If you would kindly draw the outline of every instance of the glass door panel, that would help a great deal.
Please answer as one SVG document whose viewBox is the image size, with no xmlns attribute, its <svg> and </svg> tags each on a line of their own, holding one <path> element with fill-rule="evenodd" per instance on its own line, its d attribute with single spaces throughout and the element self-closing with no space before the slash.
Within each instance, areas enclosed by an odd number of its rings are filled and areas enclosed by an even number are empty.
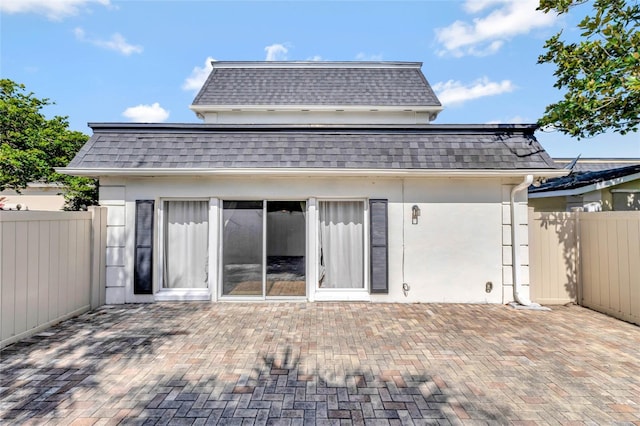
<svg viewBox="0 0 640 426">
<path fill-rule="evenodd" d="M 306 231 L 305 210 L 305 202 L 295 201 L 267 201 L 267 245 L 266 268 L 266 297 L 301 296 L 306 296 L 306 265 L 305 261 L 306 243 L 305 237 Z"/>
<path fill-rule="evenodd" d="M 223 296 L 263 296 L 263 201 L 223 201 L 223 237 L 222 292 Z"/>
</svg>

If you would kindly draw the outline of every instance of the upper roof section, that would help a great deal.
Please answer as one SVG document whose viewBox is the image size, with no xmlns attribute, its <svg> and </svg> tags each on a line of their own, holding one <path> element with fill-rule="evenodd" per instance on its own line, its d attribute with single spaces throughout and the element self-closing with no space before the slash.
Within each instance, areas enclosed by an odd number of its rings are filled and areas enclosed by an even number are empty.
<svg viewBox="0 0 640 426">
<path fill-rule="evenodd" d="M 249 123 L 276 124 L 304 123 L 309 124 L 343 123 L 360 124 L 406 124 L 427 123 L 433 120 L 443 108 L 421 70 L 422 62 L 412 62 L 226 62 L 213 61 L 211 73 L 190 107 L 208 123 L 245 124 Z"/>
</svg>

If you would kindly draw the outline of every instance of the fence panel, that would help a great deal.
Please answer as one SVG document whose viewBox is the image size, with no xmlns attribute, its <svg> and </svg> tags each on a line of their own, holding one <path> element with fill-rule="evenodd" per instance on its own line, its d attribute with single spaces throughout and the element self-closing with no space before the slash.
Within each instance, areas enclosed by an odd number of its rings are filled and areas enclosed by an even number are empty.
<svg viewBox="0 0 640 426">
<path fill-rule="evenodd" d="M 55 323 L 79 314 L 104 303 L 104 272 L 106 216 L 106 208 L 97 208 L 84 212 L 6 211 L 0 213 L 0 348 L 46 328 Z"/>
<path fill-rule="evenodd" d="M 541 304 L 564 304 L 570 302 L 577 302 L 577 245 L 575 229 L 576 219 L 576 213 L 554 212 L 535 212 L 530 208 L 529 215 L 529 234 L 531 294 L 531 300 Z"/>
<path fill-rule="evenodd" d="M 640 212 L 602 212 L 586 213 L 580 212 L 578 223 L 581 252 L 580 271 L 582 288 L 581 305 L 619 318 L 640 325 Z"/>
</svg>

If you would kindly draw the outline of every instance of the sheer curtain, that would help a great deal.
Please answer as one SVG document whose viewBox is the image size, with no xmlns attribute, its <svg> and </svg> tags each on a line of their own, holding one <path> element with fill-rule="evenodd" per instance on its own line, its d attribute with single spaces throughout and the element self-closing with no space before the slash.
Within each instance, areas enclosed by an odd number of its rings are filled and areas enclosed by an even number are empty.
<svg viewBox="0 0 640 426">
<path fill-rule="evenodd" d="M 320 270 L 319 287 L 324 288 L 363 288 L 363 276 L 364 260 L 363 249 L 364 241 L 363 228 L 364 204 L 359 201 L 320 201 L 319 206 L 320 225 L 319 234 L 320 256 Z"/>
<path fill-rule="evenodd" d="M 208 282 L 208 201 L 166 201 L 164 206 L 165 220 L 164 245 L 164 288 L 207 288 Z"/>
</svg>

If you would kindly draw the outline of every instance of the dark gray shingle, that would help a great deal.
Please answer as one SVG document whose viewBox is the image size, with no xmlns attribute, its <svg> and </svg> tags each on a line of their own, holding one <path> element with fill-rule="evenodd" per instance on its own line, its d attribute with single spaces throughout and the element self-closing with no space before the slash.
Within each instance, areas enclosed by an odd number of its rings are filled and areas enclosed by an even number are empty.
<svg viewBox="0 0 640 426">
<path fill-rule="evenodd" d="M 302 66 L 262 67 L 214 68 L 209 77 L 194 100 L 192 105 L 321 105 L 355 106 L 359 105 L 374 106 L 441 106 L 435 94 L 419 68 L 419 63 L 396 67 L 358 67 L 358 63 L 354 63 L 347 67 L 306 67 Z"/>
<path fill-rule="evenodd" d="M 110 168 L 165 168 L 169 169 L 190 168 L 216 169 L 227 168 L 299 168 L 398 169 L 492 169 L 499 170 L 522 169 L 556 169 L 556 165 L 533 136 L 533 126 L 491 126 L 429 125 L 412 128 L 334 128 L 258 127 L 254 126 L 236 127 L 205 125 L 93 124 L 94 134 L 68 166 L 68 168 L 93 169 Z"/>
</svg>

